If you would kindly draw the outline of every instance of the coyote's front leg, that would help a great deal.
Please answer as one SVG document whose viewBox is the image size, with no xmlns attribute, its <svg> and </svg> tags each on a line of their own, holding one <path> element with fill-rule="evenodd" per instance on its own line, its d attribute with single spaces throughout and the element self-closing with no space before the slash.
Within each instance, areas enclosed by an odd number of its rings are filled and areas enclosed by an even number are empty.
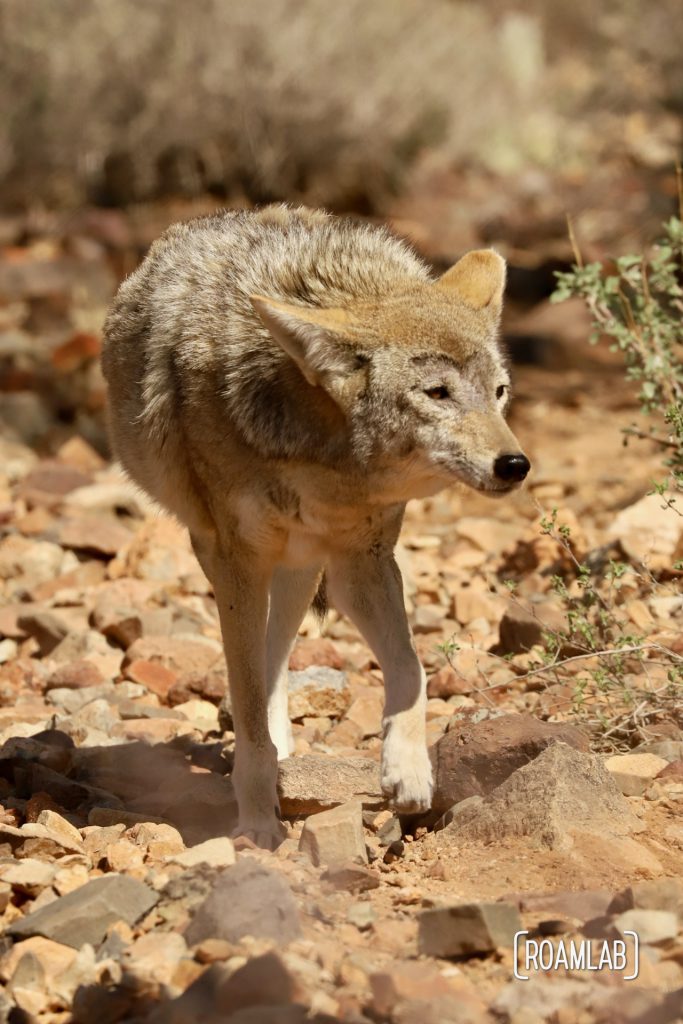
<svg viewBox="0 0 683 1024">
<path fill-rule="evenodd" d="M 269 734 L 266 685 L 266 635 L 268 611 L 268 597 L 271 573 L 252 551 L 244 546 L 235 536 L 220 536 L 213 541 L 210 552 L 203 552 L 216 598 L 227 664 L 235 738 L 235 754 L 232 778 L 238 804 L 238 825 L 234 834 L 248 836 L 259 846 L 274 850 L 284 837 L 276 791 L 277 767 L 277 752 Z"/>
<path fill-rule="evenodd" d="M 417 657 L 405 611 L 401 575 L 390 548 L 378 551 L 348 553 L 330 563 L 328 574 L 330 595 L 335 605 L 354 622 L 373 650 L 384 673 L 385 699 L 381 776 L 382 788 L 396 809 L 407 814 L 430 809 L 432 793 L 432 770 L 427 750 L 425 717 L 426 697 L 425 675 Z"/>
</svg>

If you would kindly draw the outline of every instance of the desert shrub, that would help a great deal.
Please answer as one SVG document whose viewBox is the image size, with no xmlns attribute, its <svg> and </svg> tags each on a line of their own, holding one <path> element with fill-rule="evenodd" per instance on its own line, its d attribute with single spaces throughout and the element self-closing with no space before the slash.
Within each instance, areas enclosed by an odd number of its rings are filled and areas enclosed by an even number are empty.
<svg viewBox="0 0 683 1024">
<path fill-rule="evenodd" d="M 557 274 L 558 284 L 552 301 L 560 302 L 571 296 L 579 296 L 585 301 L 592 315 L 593 325 L 592 344 L 607 338 L 613 350 L 623 353 L 626 377 L 637 383 L 640 406 L 651 422 L 649 431 L 644 432 L 635 426 L 624 427 L 625 443 L 631 437 L 649 437 L 666 452 L 665 464 L 669 471 L 669 481 L 656 484 L 662 494 L 667 484 L 683 491 L 683 220 L 673 215 L 663 227 L 663 236 L 648 255 L 628 255 L 617 259 L 608 271 L 598 262 L 584 264 L 577 251 L 577 263 L 570 272 Z M 668 500 L 674 512 L 679 513 L 674 496 Z"/>
</svg>

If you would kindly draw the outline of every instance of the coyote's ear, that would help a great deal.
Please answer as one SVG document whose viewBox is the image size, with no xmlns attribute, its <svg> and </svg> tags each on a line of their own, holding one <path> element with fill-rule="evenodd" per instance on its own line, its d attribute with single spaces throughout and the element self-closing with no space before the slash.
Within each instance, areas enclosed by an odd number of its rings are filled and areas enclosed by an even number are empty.
<svg viewBox="0 0 683 1024">
<path fill-rule="evenodd" d="M 251 303 L 273 338 L 296 363 L 309 384 L 335 391 L 335 385 L 357 367 L 357 355 L 348 336 L 348 314 L 342 309 L 305 308 L 252 294 Z"/>
<path fill-rule="evenodd" d="M 476 309 L 482 309 L 488 306 L 501 306 L 506 276 L 506 265 L 504 260 L 494 249 L 483 249 L 468 252 L 435 283 L 438 288 L 453 289 L 467 304 Z"/>
</svg>

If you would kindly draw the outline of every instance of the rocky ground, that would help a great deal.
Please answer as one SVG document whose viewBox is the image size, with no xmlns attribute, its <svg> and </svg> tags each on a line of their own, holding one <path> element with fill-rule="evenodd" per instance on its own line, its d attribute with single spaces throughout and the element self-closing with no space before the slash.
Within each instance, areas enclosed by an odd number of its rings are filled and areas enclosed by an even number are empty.
<svg viewBox="0 0 683 1024">
<path fill-rule="evenodd" d="M 235 822 L 229 716 L 217 715 L 226 680 L 214 601 L 182 529 L 150 506 L 106 458 L 102 420 L 103 389 L 97 362 L 102 310 L 128 258 L 120 220 L 98 212 L 60 237 L 46 229 L 20 234 L 8 224 L 0 270 L 0 852 L 0 1021 L 291 1024 L 302 1021 L 411 1024 L 670 1023 L 683 1020 L 683 739 L 679 675 L 683 602 L 675 561 L 683 556 L 683 520 L 648 491 L 659 469 L 659 453 L 642 444 L 623 448 L 619 428 L 637 416 L 632 398 L 611 358 L 578 356 L 588 325 L 576 306 L 511 310 L 507 328 L 517 336 L 558 339 L 561 369 L 518 367 L 513 426 L 535 465 L 527 491 L 504 505 L 455 491 L 410 507 L 399 553 L 416 641 L 429 676 L 428 730 L 437 781 L 432 815 L 400 822 L 384 804 L 378 786 L 382 674 L 351 626 L 331 612 L 323 626 L 307 617 L 291 661 L 290 707 L 297 753 L 280 767 L 280 796 L 289 836 L 274 854 L 226 838 Z M 629 570 L 617 590 L 595 584 L 637 650 L 605 684 L 601 656 L 564 641 L 552 670 L 541 670 L 548 631 L 562 637 L 577 585 L 574 559 L 595 566 L 619 559 Z M 549 947 L 590 939 L 595 947 L 635 929 L 641 941 L 639 977 L 627 982 L 627 969 L 532 971 L 528 982 L 513 978 L 513 934 L 522 929 Z"/>
</svg>

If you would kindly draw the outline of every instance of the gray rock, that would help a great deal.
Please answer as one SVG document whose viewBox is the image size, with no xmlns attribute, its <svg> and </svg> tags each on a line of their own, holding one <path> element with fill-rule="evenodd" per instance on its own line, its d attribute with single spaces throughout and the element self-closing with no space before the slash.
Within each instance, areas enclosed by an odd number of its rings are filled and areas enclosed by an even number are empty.
<svg viewBox="0 0 683 1024">
<path fill-rule="evenodd" d="M 643 829 L 599 757 L 579 752 L 563 743 L 557 743 L 544 751 L 531 763 L 519 769 L 481 802 L 466 809 L 448 826 L 448 831 L 458 840 L 494 842 L 508 836 L 529 836 L 542 845 L 555 849 L 571 848 L 573 833 L 609 834 L 620 836 Z"/>
<path fill-rule="evenodd" d="M 510 714 L 489 718 L 475 724 L 468 722 L 455 724 L 430 750 L 434 770 L 435 788 L 431 811 L 436 817 L 467 797 L 488 794 L 519 768 L 529 763 L 550 745 L 560 741 L 585 752 L 589 749 L 588 739 L 572 725 L 542 722 L 527 714 Z"/>
<path fill-rule="evenodd" d="M 359 799 L 363 805 L 375 806 L 383 802 L 380 784 L 379 765 L 375 762 L 361 757 L 341 759 L 312 755 L 305 755 L 285 759 L 279 763 L 278 788 L 281 812 L 285 817 L 312 814 L 347 802 L 355 798 Z"/>
<path fill-rule="evenodd" d="M 315 717 L 324 716 L 335 718 L 341 717 L 350 705 L 350 693 L 346 673 L 333 668 L 322 666 L 312 666 L 302 671 L 289 671 L 288 683 L 289 697 L 289 716 L 294 720 L 309 716 Z"/>
<path fill-rule="evenodd" d="M 418 917 L 418 945 L 420 954 L 441 957 L 449 957 L 490 952 L 500 947 L 511 947 L 514 942 L 514 934 L 522 928 L 521 920 L 516 908 L 507 902 L 461 904 L 432 908 L 421 912 Z"/>
<path fill-rule="evenodd" d="M 58 899 L 43 908 L 12 923 L 7 930 L 8 934 L 16 939 L 39 935 L 78 949 L 85 943 L 96 945 L 102 941 L 108 928 L 112 923 L 123 920 L 131 926 L 153 907 L 159 899 L 158 895 L 141 882 L 124 875 L 111 874 L 91 880 L 85 885 Z"/>
<path fill-rule="evenodd" d="M 270 938 L 283 945 L 299 936 L 301 930 L 297 905 L 289 887 L 280 875 L 263 867 L 251 859 L 246 858 L 219 874 L 206 899 L 198 908 L 185 933 L 186 940 L 191 946 L 208 938 L 220 938 L 234 943 L 248 934 L 258 938 Z"/>
</svg>

